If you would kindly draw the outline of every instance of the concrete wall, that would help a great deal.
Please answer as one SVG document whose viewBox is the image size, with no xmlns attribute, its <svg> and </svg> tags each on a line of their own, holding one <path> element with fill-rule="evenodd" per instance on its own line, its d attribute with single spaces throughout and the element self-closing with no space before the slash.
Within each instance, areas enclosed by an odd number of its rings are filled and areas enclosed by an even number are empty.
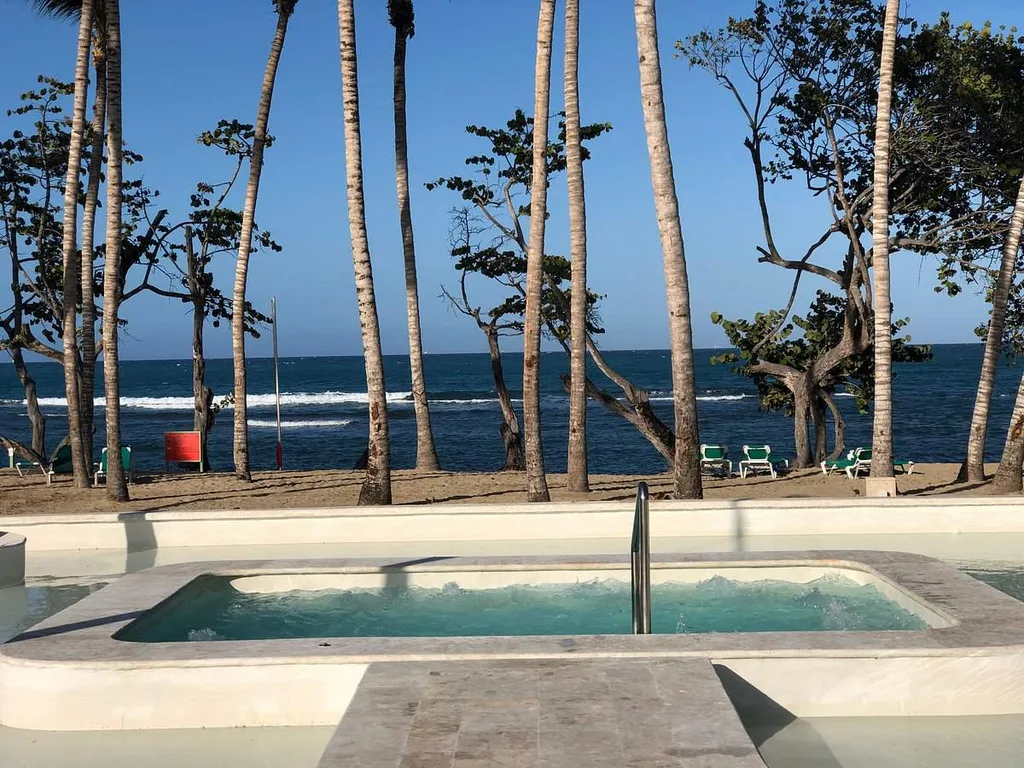
<svg viewBox="0 0 1024 768">
<path fill-rule="evenodd" d="M 27 537 L 29 551 L 92 549 L 126 549 L 131 552 L 160 547 L 215 545 L 426 542 L 576 539 L 627 539 L 632 526 L 632 502 L 555 503 L 527 505 L 465 504 L 363 508 L 144 512 L 67 515 L 37 515 L 4 518 L 4 529 Z M 1013 498 L 900 498 L 890 499 L 814 499 L 654 502 L 650 511 L 653 538 L 702 536 L 739 539 L 755 536 L 998 533 L 1024 533 L 1024 500 Z"/>
<path fill-rule="evenodd" d="M 25 548 L 26 540 L 24 536 L 13 533 L 0 532 L 0 588 L 19 585 L 24 582 L 25 572 Z"/>
</svg>

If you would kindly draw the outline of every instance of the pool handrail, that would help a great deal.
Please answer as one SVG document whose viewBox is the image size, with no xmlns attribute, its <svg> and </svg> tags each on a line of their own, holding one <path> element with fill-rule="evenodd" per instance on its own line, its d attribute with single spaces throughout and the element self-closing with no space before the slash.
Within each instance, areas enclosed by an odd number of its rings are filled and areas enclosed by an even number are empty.
<svg viewBox="0 0 1024 768">
<path fill-rule="evenodd" d="M 649 490 L 645 482 L 639 482 L 637 489 L 631 547 L 631 585 L 632 607 L 632 630 L 634 634 L 651 634 L 651 590 L 650 557 L 649 504 Z"/>
</svg>

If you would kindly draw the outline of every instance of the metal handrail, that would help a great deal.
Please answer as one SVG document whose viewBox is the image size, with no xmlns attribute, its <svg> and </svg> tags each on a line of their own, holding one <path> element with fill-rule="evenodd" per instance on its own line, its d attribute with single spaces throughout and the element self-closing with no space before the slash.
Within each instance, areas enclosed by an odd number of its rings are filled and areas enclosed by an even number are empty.
<svg viewBox="0 0 1024 768">
<path fill-rule="evenodd" d="M 639 482 L 637 490 L 631 548 L 631 564 L 632 630 L 634 634 L 651 634 L 651 591 L 650 558 L 649 503 L 649 491 L 645 482 Z"/>
</svg>

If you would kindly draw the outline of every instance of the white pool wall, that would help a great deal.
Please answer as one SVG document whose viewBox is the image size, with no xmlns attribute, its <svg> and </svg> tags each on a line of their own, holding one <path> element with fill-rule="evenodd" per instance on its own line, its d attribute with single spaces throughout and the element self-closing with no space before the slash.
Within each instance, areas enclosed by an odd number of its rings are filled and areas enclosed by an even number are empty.
<svg viewBox="0 0 1024 768">
<path fill-rule="evenodd" d="M 4 519 L 4 530 L 26 536 L 28 552 L 89 549 L 147 550 L 157 547 L 190 547 L 213 541 L 220 545 L 293 545 L 331 543 L 452 542 L 611 539 L 627 542 L 632 527 L 633 505 L 629 500 L 607 502 L 561 502 L 541 504 L 456 504 L 384 507 L 205 511 L 168 511 L 63 515 L 16 516 Z M 1024 533 L 1024 506 L 1019 498 L 1007 497 L 949 499 L 936 497 L 900 497 L 889 499 L 815 499 L 664 501 L 651 503 L 651 526 L 653 538 L 704 537 L 740 541 L 753 537 Z"/>
<path fill-rule="evenodd" d="M 575 564 L 564 568 L 539 570 L 526 567 L 506 570 L 454 570 L 413 568 L 387 571 L 300 574 L 292 573 L 232 577 L 229 582 L 235 590 L 245 593 L 278 593 L 296 590 L 382 589 L 392 584 L 396 573 L 400 573 L 403 586 L 439 589 L 452 582 L 465 589 L 493 589 L 517 585 L 575 584 L 595 580 L 629 581 L 630 573 L 627 569 L 581 569 Z M 928 606 L 883 576 L 860 568 L 807 565 L 780 566 L 774 565 L 739 567 L 681 567 L 656 562 L 652 564 L 651 584 L 679 583 L 694 584 L 706 581 L 716 576 L 744 583 L 771 580 L 802 584 L 829 577 L 845 578 L 859 585 L 871 585 L 884 597 L 918 617 L 931 627 L 948 627 L 956 623 L 952 618 Z"/>
</svg>

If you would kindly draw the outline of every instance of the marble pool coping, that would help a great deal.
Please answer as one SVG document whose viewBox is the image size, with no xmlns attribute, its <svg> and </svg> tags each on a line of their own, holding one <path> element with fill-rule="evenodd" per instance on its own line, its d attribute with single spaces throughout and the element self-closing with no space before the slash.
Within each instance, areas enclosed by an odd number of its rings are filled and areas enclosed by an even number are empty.
<svg viewBox="0 0 1024 768">
<path fill-rule="evenodd" d="M 25 728 L 62 729 L 194 727 L 330 724 L 341 718 L 369 664 L 391 662 L 582 658 L 704 658 L 723 666 L 797 716 L 916 714 L 1000 714 L 1024 712 L 1024 604 L 940 561 L 920 555 L 896 552 L 825 550 L 820 551 L 655 555 L 653 566 L 714 568 L 806 566 L 861 570 L 913 596 L 948 624 L 910 631 L 763 632 L 677 635 L 596 635 L 592 636 L 323 638 L 269 640 L 145 643 L 115 640 L 117 632 L 200 576 L 281 574 L 512 570 L 578 570 L 620 568 L 628 576 L 627 557 L 432 558 L 403 562 L 383 558 L 209 562 L 168 565 L 129 574 L 0 646 L 0 724 Z"/>
<path fill-rule="evenodd" d="M 0 659 L 9 664 L 41 662 L 104 667 L 136 667 L 169 662 L 200 666 L 225 662 L 267 664 L 438 660 L 452 658 L 533 658 L 549 656 L 651 656 L 712 655 L 716 658 L 752 655 L 862 655 L 866 652 L 883 654 L 940 655 L 969 648 L 976 653 L 999 653 L 1011 648 L 1024 650 L 1024 604 L 935 559 L 911 553 L 831 550 L 823 551 L 722 554 L 694 553 L 655 556 L 652 567 L 693 567 L 712 568 L 809 566 L 863 571 L 899 588 L 945 620 L 946 625 L 919 630 L 875 631 L 766 632 L 635 636 L 629 635 L 486 637 L 420 637 L 314 638 L 170 643 L 139 643 L 114 639 L 121 629 L 202 575 L 251 576 L 263 574 L 370 573 L 621 569 L 628 578 L 628 558 L 613 556 L 486 558 L 430 558 L 402 563 L 389 558 L 229 561 L 166 565 L 130 574 L 46 620 L 0 648 Z"/>
</svg>

